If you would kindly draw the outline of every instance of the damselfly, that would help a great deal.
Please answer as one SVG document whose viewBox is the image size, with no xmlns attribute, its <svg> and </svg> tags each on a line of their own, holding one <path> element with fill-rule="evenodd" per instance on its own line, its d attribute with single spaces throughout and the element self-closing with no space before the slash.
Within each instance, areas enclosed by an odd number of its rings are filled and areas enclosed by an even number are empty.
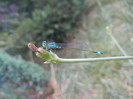
<svg viewBox="0 0 133 99">
<path fill-rule="evenodd" d="M 46 50 L 53 49 L 59 49 L 63 48 L 68 49 L 73 49 L 83 51 L 90 52 L 100 55 L 104 54 L 103 53 L 98 51 L 94 51 L 87 49 L 82 49 L 82 45 L 85 45 L 83 44 L 79 44 L 79 46 L 80 47 L 74 46 L 78 44 L 68 43 L 61 43 L 49 42 L 43 41 L 42 43 L 42 47 L 46 49 Z M 86 44 L 86 46 L 87 46 L 87 45 Z"/>
</svg>

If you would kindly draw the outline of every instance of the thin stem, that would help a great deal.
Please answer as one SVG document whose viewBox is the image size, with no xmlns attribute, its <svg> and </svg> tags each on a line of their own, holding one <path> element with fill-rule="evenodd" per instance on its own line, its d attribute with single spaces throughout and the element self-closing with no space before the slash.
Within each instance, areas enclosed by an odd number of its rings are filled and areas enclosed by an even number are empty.
<svg viewBox="0 0 133 99">
<path fill-rule="evenodd" d="M 116 60 L 122 60 L 133 59 L 133 56 L 119 56 L 117 57 L 111 57 L 97 58 L 90 58 L 76 59 L 65 59 L 59 58 L 58 61 L 60 63 L 75 63 L 88 62 L 99 61 L 103 61 Z"/>
<path fill-rule="evenodd" d="M 106 27 L 106 29 L 107 33 L 108 33 L 116 45 L 124 56 L 128 56 L 128 55 L 120 45 L 116 39 L 113 35 L 111 29 L 108 27 Z M 131 65 L 133 65 L 133 61 L 132 60 L 128 60 Z"/>
</svg>

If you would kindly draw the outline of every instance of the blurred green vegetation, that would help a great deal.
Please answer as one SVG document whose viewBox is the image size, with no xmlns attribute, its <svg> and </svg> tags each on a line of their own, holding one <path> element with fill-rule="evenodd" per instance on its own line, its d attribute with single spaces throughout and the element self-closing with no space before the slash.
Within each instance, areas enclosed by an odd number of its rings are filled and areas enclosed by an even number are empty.
<svg viewBox="0 0 133 99">
<path fill-rule="evenodd" d="M 75 42 L 78 41 L 84 42 L 85 41 L 89 42 L 92 49 L 104 52 L 103 56 L 121 56 L 123 55 L 117 47 L 111 38 L 106 32 L 106 26 L 110 27 L 113 35 L 124 50 L 129 55 L 133 55 L 132 50 L 133 43 L 129 40 L 133 37 L 133 0 L 69 0 L 25 0 L 21 1 L 13 0 L 0 0 L 7 3 L 3 4 L 0 1 L 0 8 L 4 8 L 5 10 L 0 9 L 0 36 L 0 48 L 14 54 L 21 53 L 27 57 L 30 55 L 26 53 L 28 51 L 27 44 L 29 41 L 36 44 L 40 47 L 43 40 L 60 42 L 65 42 L 69 39 L 74 35 L 75 37 Z M 56 75 L 59 83 L 60 82 L 61 88 L 63 95 L 71 99 L 133 99 L 133 72 L 132 65 L 127 61 L 108 61 L 106 62 L 97 62 L 82 64 L 55 64 Z M 0 81 L 1 87 L 8 85 L 13 83 L 15 86 L 24 88 L 35 87 L 35 89 L 40 89 L 40 84 L 45 83 L 47 76 L 45 79 L 46 72 L 42 68 L 37 65 L 24 61 L 21 57 L 13 56 L 18 58 L 17 59 L 13 58 L 3 51 L 0 51 L 0 77 L 2 78 Z M 96 55 L 91 53 L 83 53 L 76 51 L 65 51 L 61 50 L 57 53 L 66 58 L 81 57 L 100 57 Z M 14 97 L 14 99 L 19 99 L 19 96 L 15 95 L 16 94 L 7 89 L 2 89 L 7 95 L 7 97 Z M 33 86 L 29 85 L 30 81 L 33 81 Z M 74 34 L 74 30 L 79 31 Z M 30 77 L 25 80 L 27 76 Z M 86 11 L 88 13 L 83 13 Z"/>
<path fill-rule="evenodd" d="M 38 0 L 40 1 L 34 0 L 22 0 L 21 2 L 16 0 L 1 0 L 0 3 L 0 50 L 1 48 L 0 55 L 0 68 L 1 66 L 0 73 L 0 87 L 1 89 L 0 94 L 1 98 L 5 97 L 3 98 L 9 99 L 9 97 L 12 97 L 12 99 L 17 99 L 19 98 L 17 94 L 11 90 L 15 88 L 20 88 L 21 90 L 25 90 L 30 88 L 41 91 L 40 90 L 43 85 L 44 87 L 48 80 L 48 75 L 46 71 L 37 65 L 25 61 L 19 56 L 16 54 L 20 54 L 23 56 L 27 57 L 28 50 L 27 45 L 30 42 L 34 43 L 40 47 L 43 40 L 61 42 L 65 42 L 72 36 L 71 32 L 75 30 L 75 27 L 80 26 L 82 17 L 82 14 L 89 8 L 86 5 L 84 0 Z M 12 55 L 16 55 L 12 58 L 14 56 L 10 56 L 6 53 L 7 52 L 1 50 L 6 50 L 8 53 L 12 53 Z M 1 94 L 4 93 L 4 96 Z"/>
<path fill-rule="evenodd" d="M 2 24 L 0 25 L 1 29 L 1 34 L 2 34 L 1 38 L 2 40 L 0 45 L 4 47 L 6 46 L 6 50 L 10 48 L 10 52 L 15 52 L 15 53 L 19 50 L 23 50 L 26 49 L 25 44 L 26 46 L 28 42 L 32 42 L 40 46 L 41 42 L 44 40 L 60 42 L 66 42 L 69 37 L 70 39 L 71 32 L 69 31 L 73 31 L 76 26 L 79 26 L 82 18 L 82 14 L 87 10 L 87 7 L 84 0 L 38 0 L 40 1 L 34 0 L 24 0 L 20 2 L 16 0 L 12 0 L 8 1 L 4 0 L 7 4 L 2 8 L 6 7 L 4 8 L 10 11 L 13 6 L 15 10 L 16 9 L 17 10 L 12 12 L 15 13 L 11 15 L 8 13 L 5 19 L 4 17 L 2 22 L 2 19 L 1 22 Z M 8 9 L 7 5 L 8 6 L 10 7 Z M 21 51 L 18 53 L 23 52 Z M 11 49 L 12 47 L 13 49 L 13 50 Z"/>
<path fill-rule="evenodd" d="M 9 55 L 5 52 L 1 50 L 0 51 L 0 79 L 1 77 L 0 81 L 1 85 L 0 83 L 0 88 L 5 87 L 8 85 L 8 86 L 13 87 L 18 87 L 23 89 L 30 88 L 37 89 L 39 86 L 44 85 L 48 82 L 48 73 L 44 70 L 39 65 L 24 61 L 20 56 L 15 56 L 13 57 Z"/>
<path fill-rule="evenodd" d="M 49 80 L 49 76 L 48 72 L 38 65 L 33 63 L 24 61 L 20 56 L 11 56 L 4 51 L 0 50 L 0 99 L 2 99 L 3 96 L 4 98 L 5 99 L 10 99 L 12 96 L 12 99 L 20 99 L 18 93 L 12 90 L 18 89 L 21 90 L 33 89 L 34 90 L 41 91 L 43 86 L 46 86 Z"/>
</svg>

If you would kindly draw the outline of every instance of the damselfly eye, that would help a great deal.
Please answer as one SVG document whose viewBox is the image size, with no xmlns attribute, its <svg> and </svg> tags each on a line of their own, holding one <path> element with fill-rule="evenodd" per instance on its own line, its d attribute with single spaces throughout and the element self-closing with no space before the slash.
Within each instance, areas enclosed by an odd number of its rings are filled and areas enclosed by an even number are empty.
<svg viewBox="0 0 133 99">
<path fill-rule="evenodd" d="M 42 44 L 43 47 L 46 47 L 47 43 L 46 41 L 43 41 Z"/>
</svg>

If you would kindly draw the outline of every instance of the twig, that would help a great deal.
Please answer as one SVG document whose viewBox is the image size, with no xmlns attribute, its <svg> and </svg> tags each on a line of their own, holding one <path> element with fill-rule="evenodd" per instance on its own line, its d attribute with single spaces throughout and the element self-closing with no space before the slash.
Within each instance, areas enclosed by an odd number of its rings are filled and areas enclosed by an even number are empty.
<svg viewBox="0 0 133 99">
<path fill-rule="evenodd" d="M 133 59 L 133 56 L 119 56 L 117 57 L 111 57 L 97 58 L 90 58 L 76 59 L 65 59 L 59 58 L 58 62 L 59 60 L 59 63 L 76 63 L 89 62 L 99 61 L 103 61 L 116 60 L 120 60 Z"/>
</svg>

